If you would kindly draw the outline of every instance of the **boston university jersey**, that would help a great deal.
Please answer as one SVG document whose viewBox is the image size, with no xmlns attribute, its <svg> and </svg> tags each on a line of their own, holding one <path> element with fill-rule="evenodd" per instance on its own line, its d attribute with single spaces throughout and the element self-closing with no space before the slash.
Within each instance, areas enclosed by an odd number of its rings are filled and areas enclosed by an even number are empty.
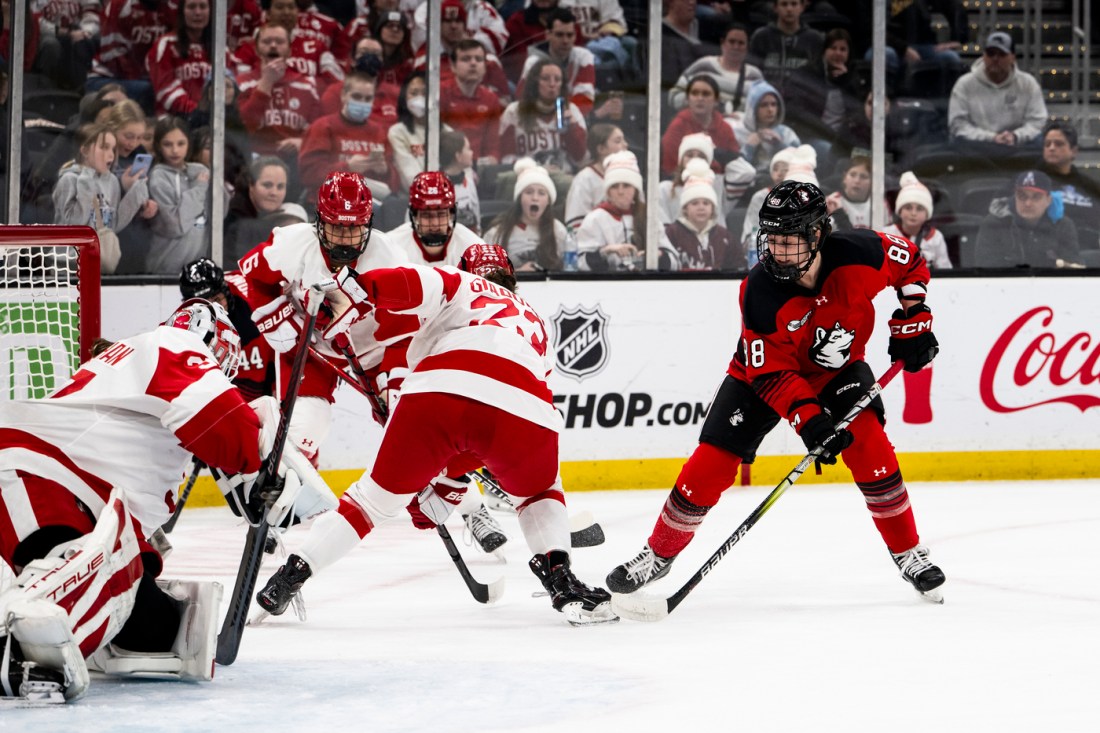
<svg viewBox="0 0 1100 733">
<path fill-rule="evenodd" d="M 728 371 L 731 376 L 754 385 L 758 395 L 783 417 L 789 416 L 791 404 L 813 398 L 847 364 L 863 360 L 866 344 L 874 327 L 875 315 L 872 301 L 879 292 L 892 286 L 901 297 L 924 297 L 930 274 L 918 248 L 902 237 L 865 230 L 831 233 L 820 250 L 821 266 L 816 289 L 810 291 L 795 283 L 778 283 L 758 265 L 741 284 L 740 302 L 744 320 L 740 343 Z"/>
<path fill-rule="evenodd" d="M 447 265 L 457 267 L 462 256 L 468 247 L 474 244 L 484 243 L 484 239 L 463 224 L 456 223 L 449 241 L 446 247 L 437 259 L 429 261 L 427 253 L 413 231 L 412 224 L 407 221 L 403 224 L 387 233 L 388 237 L 406 253 L 408 263 L 413 264 L 431 266 Z"/>
<path fill-rule="evenodd" d="M 417 315 L 425 321 L 409 345 L 407 355 L 410 375 L 405 379 L 401 394 L 446 393 L 459 395 L 494 407 L 560 433 L 563 419 L 554 407 L 546 380 L 553 366 L 545 325 L 534 309 L 516 294 L 483 278 L 450 267 L 434 268 L 414 266 L 367 272 L 358 278 L 378 310 Z"/>
<path fill-rule="evenodd" d="M 248 282 L 247 298 L 253 310 L 265 305 L 286 292 L 295 303 L 302 304 L 311 285 L 333 277 L 323 257 L 314 224 L 303 223 L 274 229 L 269 239 L 249 252 L 240 261 L 241 272 Z M 419 325 L 417 318 L 406 316 L 398 317 L 391 314 L 370 314 L 354 324 L 348 333 L 364 368 L 369 369 L 380 365 L 385 347 L 407 338 Z M 366 248 L 353 267 L 358 273 L 373 269 L 396 267 L 407 263 L 407 258 L 381 231 L 373 230 Z M 317 350 L 341 364 L 345 358 L 318 334 Z"/>
<path fill-rule="evenodd" d="M 55 481 L 67 488 L 97 515 L 102 509 L 112 486 L 124 489 L 131 514 L 141 523 L 146 538 L 168 519 L 184 467 L 191 453 L 209 465 L 234 473 L 259 470 L 259 418 L 234 389 L 197 334 L 163 325 L 151 332 L 122 340 L 82 366 L 67 383 L 46 399 L 0 403 L 0 469 L 21 471 Z"/>
</svg>

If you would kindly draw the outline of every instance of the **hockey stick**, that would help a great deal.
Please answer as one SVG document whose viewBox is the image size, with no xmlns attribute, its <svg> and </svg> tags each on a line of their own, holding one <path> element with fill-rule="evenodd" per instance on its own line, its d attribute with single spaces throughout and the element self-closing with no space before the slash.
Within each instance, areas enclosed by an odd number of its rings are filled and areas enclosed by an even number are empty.
<svg viewBox="0 0 1100 733">
<path fill-rule="evenodd" d="M 192 468 L 186 483 L 178 495 L 175 509 L 169 519 L 163 524 L 161 528 L 166 534 L 171 533 L 195 484 L 200 473 L 205 467 L 205 463 L 198 459 L 193 457 L 191 462 Z"/>
<path fill-rule="evenodd" d="M 760 505 L 756 508 L 680 589 L 667 598 L 647 597 L 640 593 L 626 594 L 612 593 L 612 608 L 619 616 L 640 621 L 659 621 L 667 617 L 776 502 L 787 489 L 793 485 L 822 452 L 822 448 L 818 446 L 804 457 L 768 495 Z M 835 425 L 835 432 L 845 428 L 872 402 L 903 367 L 903 361 L 897 361 L 867 390 L 843 418 Z"/>
<path fill-rule="evenodd" d="M 499 579 L 487 585 L 478 581 L 474 578 L 447 529 L 443 524 L 437 524 L 436 529 L 450 556 L 474 599 L 481 603 L 493 603 L 503 595 L 504 578 Z M 372 401 L 372 408 L 383 424 L 388 416 L 388 406 L 373 388 L 367 375 L 356 357 L 350 341 L 346 335 L 342 333 L 333 337 L 333 345 L 345 358 L 358 381 L 362 392 Z"/>
<path fill-rule="evenodd" d="M 220 665 L 231 665 L 237 656 L 252 597 L 262 562 L 269 526 L 267 519 L 271 499 L 266 499 L 259 521 L 250 523 L 230 604 L 218 636 L 215 660 Z M 308 347 L 316 325 L 317 314 L 325 292 L 336 286 L 330 281 L 310 286 L 312 296 L 307 303 L 307 319 L 299 338 L 285 397 L 282 402 L 282 413 L 271 451 L 265 459 L 255 481 L 253 491 L 262 496 L 277 482 L 278 469 L 289 431 L 289 427 L 309 352 Z"/>
</svg>

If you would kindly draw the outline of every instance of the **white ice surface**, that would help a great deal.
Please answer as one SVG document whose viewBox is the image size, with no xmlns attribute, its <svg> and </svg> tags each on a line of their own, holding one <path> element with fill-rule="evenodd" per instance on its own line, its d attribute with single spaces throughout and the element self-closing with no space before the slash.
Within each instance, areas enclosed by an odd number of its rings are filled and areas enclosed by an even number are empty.
<svg viewBox="0 0 1100 733">
<path fill-rule="evenodd" d="M 239 658 L 207 684 L 94 678 L 87 698 L 71 706 L 0 712 L 0 729 L 32 733 L 122 731 L 341 732 L 649 731 L 1052 732 L 1100 731 L 1100 482 L 919 484 L 909 487 L 923 539 L 948 577 L 943 607 L 924 602 L 898 577 L 854 486 L 795 486 L 666 620 L 652 625 L 633 622 L 583 629 L 565 626 L 526 567 L 528 556 L 514 517 L 500 517 L 509 537 L 506 566 L 463 545 L 474 575 L 484 580 L 507 576 L 505 598 L 493 608 L 479 605 L 469 596 L 438 538 L 403 521 L 380 528 L 343 561 L 306 583 L 307 622 L 300 622 L 290 613 L 246 629 Z M 641 547 L 667 493 L 663 490 L 572 494 L 571 511 L 590 510 L 608 535 L 606 545 L 573 552 L 577 575 L 594 584 Z M 231 591 L 245 530 L 223 509 L 186 510 L 171 538 L 175 546 L 164 576 L 218 579 Z M 731 489 L 654 594 L 669 595 L 686 580 L 766 495 L 768 488 Z M 300 543 L 306 529 L 296 527 L 286 537 L 291 550 Z M 277 566 L 268 559 L 260 584 Z"/>
</svg>

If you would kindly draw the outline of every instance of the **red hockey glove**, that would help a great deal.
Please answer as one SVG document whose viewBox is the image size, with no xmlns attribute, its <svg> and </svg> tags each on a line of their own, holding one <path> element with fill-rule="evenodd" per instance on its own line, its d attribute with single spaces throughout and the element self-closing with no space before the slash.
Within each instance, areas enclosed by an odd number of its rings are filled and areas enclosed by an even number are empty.
<svg viewBox="0 0 1100 733">
<path fill-rule="evenodd" d="M 938 341 L 932 332 L 932 313 L 925 303 L 918 303 L 905 311 L 900 308 L 894 311 L 889 321 L 890 333 L 888 352 L 892 360 L 904 362 L 906 372 L 918 372 L 933 360 L 939 351 Z"/>
<path fill-rule="evenodd" d="M 286 295 L 282 295 L 265 305 L 259 307 L 252 313 L 252 319 L 260 332 L 271 346 L 276 353 L 286 353 L 295 347 L 304 324 L 301 316 Z"/>
<path fill-rule="evenodd" d="M 372 311 L 374 307 L 370 301 L 367 293 L 358 282 L 359 273 L 348 267 L 344 267 L 337 274 L 335 278 L 337 290 L 329 296 L 336 304 L 335 311 L 344 306 L 344 310 L 340 313 L 324 328 L 323 337 L 327 340 L 339 334 L 345 333 L 357 322 Z"/>
<path fill-rule="evenodd" d="M 427 487 L 417 494 L 416 498 L 407 507 L 415 527 L 419 529 L 433 529 L 446 520 L 462 500 L 468 488 L 469 480 L 465 475 L 453 480 L 442 476 L 437 478 Z"/>
<path fill-rule="evenodd" d="M 851 445 L 854 439 L 851 433 L 846 429 L 837 431 L 830 415 L 826 410 L 822 410 L 803 421 L 791 421 L 806 447 L 810 453 L 820 446 L 822 450 L 816 462 L 827 465 L 833 465 L 837 463 L 837 456 L 845 449 Z"/>
</svg>

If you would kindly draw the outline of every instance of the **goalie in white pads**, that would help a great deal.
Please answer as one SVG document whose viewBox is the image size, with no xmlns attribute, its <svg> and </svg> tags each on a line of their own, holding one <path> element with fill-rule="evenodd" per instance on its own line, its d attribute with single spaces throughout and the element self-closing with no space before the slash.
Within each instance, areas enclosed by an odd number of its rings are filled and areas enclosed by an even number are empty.
<svg viewBox="0 0 1100 733">
<path fill-rule="evenodd" d="M 211 679 L 221 587 L 218 583 L 157 580 L 163 562 L 153 535 L 171 514 L 183 467 L 193 454 L 209 465 L 237 474 L 254 474 L 274 439 L 275 425 L 266 425 L 230 382 L 239 360 L 239 337 L 223 308 L 198 298 L 182 304 L 164 324 L 152 331 L 118 341 L 81 366 L 72 379 L 44 399 L 0 403 L 0 555 L 19 577 L 0 597 L 0 700 L 13 698 L 46 702 L 77 699 L 88 687 L 88 668 L 114 673 L 187 679 Z"/>
<path fill-rule="evenodd" d="M 545 325 L 534 309 L 514 293 L 515 279 L 507 253 L 497 245 L 477 243 L 464 252 L 459 269 L 416 266 L 376 270 L 360 274 L 345 267 L 335 278 L 351 305 L 328 326 L 325 336 L 331 338 L 369 313 L 395 312 L 415 315 L 423 321 L 407 350 L 410 372 L 386 429 L 373 467 L 346 491 L 337 510 L 317 518 L 300 550 L 269 581 L 256 599 L 268 612 L 281 613 L 305 580 L 352 550 L 377 525 L 400 514 L 412 495 L 421 493 L 420 509 L 437 523 L 444 521 L 460 495 L 444 487 L 423 489 L 445 469 L 452 476 L 483 465 L 490 469 L 517 508 L 520 527 L 533 555 L 529 565 L 550 595 L 553 606 L 575 625 L 615 621 L 608 591 L 583 584 L 570 569 L 570 530 L 558 470 L 558 437 L 563 424 L 546 381 L 553 365 Z"/>
</svg>

